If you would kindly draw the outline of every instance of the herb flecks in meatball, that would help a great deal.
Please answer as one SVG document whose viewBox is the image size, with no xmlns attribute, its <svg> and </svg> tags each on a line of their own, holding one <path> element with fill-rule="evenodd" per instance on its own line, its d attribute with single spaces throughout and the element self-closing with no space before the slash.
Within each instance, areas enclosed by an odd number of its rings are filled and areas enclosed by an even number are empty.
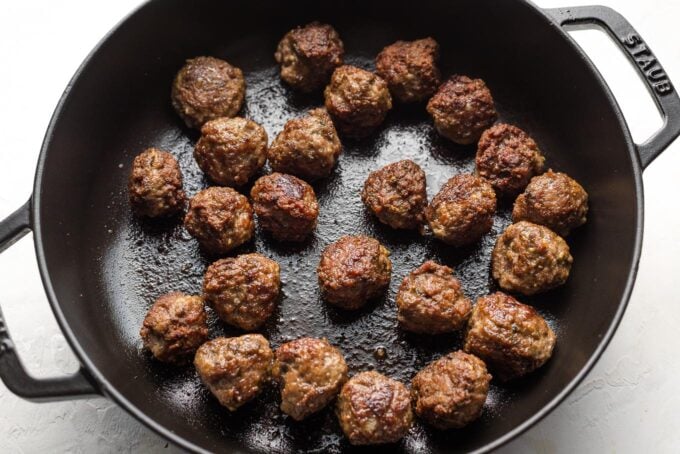
<svg viewBox="0 0 680 454">
<path fill-rule="evenodd" d="M 148 148 L 134 159 L 128 182 L 130 203 L 135 215 L 153 218 L 174 215 L 183 209 L 185 202 L 185 194 L 182 188 L 182 175 L 177 161 L 170 153 L 154 148 Z"/>
<path fill-rule="evenodd" d="M 434 38 L 428 38 L 411 41 L 398 41 L 384 48 L 378 55 L 376 59 L 376 71 L 388 84 L 391 94 L 399 101 L 405 103 L 421 101 L 425 100 L 434 94 L 440 84 L 440 73 L 437 67 L 437 62 L 439 55 L 439 47 Z"/>
<path fill-rule="evenodd" d="M 479 298 L 473 310 L 469 323 L 464 345 L 464 350 L 481 358 L 501 381 L 505 381 L 528 374 L 546 363 L 552 354 L 556 340 L 555 334 L 538 312 L 530 306 L 521 303 L 507 294 L 499 292 Z"/>
</svg>

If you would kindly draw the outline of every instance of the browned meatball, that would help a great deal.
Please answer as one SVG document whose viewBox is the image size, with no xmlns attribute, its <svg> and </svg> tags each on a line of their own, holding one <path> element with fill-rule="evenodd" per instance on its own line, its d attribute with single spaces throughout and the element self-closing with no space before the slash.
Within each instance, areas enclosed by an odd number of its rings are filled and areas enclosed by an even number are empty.
<svg viewBox="0 0 680 454">
<path fill-rule="evenodd" d="M 481 415 L 488 393 L 491 376 L 488 372 L 485 363 L 475 356 L 457 350 L 429 364 L 412 379 L 412 394 L 416 414 L 430 424 L 439 429 L 461 428 L 475 420 Z"/>
<path fill-rule="evenodd" d="M 367 208 L 383 223 L 397 229 L 416 229 L 424 222 L 424 210 L 427 204 L 426 181 L 425 173 L 417 164 L 410 160 L 403 160 L 388 165 L 376 171 L 370 173 L 364 185 L 361 197 Z"/>
<path fill-rule="evenodd" d="M 234 411 L 258 395 L 271 377 L 271 369 L 273 357 L 273 353 L 266 338 L 258 334 L 249 334 L 238 337 L 227 338 L 223 337 L 217 338 L 205 343 L 197 351 L 194 360 L 194 365 L 202 381 L 221 404 L 231 411 Z"/>
<path fill-rule="evenodd" d="M 325 109 L 319 108 L 310 111 L 308 115 L 290 120 L 285 124 L 284 128 L 274 140 L 268 152 L 268 157 L 270 165 L 274 171 L 291 174 L 310 181 L 326 177 L 330 174 L 342 150 L 342 146 L 332 121 Z"/>
<path fill-rule="evenodd" d="M 436 93 L 427 104 L 427 110 L 433 118 L 435 127 L 442 136 L 458 144 L 466 145 L 475 143 L 486 129 L 490 127 L 496 121 L 497 116 L 492 95 L 483 80 L 470 78 L 462 75 L 455 75 L 441 85 Z"/>
<path fill-rule="evenodd" d="M 573 259 L 570 253 L 569 247 L 563 239 L 548 228 L 524 221 L 509 226 L 498 239 L 492 253 L 492 274 L 500 286 L 505 290 L 526 295 L 532 295 L 552 289 L 565 283 L 569 275 Z"/>
<path fill-rule="evenodd" d="M 334 71 L 329 85 L 325 88 L 325 107 L 334 120 L 336 126 L 341 133 L 349 137 L 362 138 L 369 134 L 382 123 L 392 106 L 391 96 L 386 83 L 382 78 L 371 72 L 349 65 L 343 65 Z"/>
<path fill-rule="evenodd" d="M 189 204 L 189 208 L 184 220 L 184 224 L 189 233 L 196 238 L 207 251 L 217 254 L 223 254 L 243 244 L 251 239 L 254 230 L 253 215 L 252 209 L 246 197 L 231 188 L 219 187 L 210 187 L 200 192 L 192 198 Z"/>
<path fill-rule="evenodd" d="M 328 81 L 334 69 L 343 63 L 344 46 L 336 30 L 330 25 L 313 22 L 302 27 L 297 27 L 286 34 L 279 43 L 274 57 L 281 67 L 281 78 L 294 88 L 304 92 L 310 92 L 322 88 Z"/>
<path fill-rule="evenodd" d="M 364 236 L 346 236 L 329 245 L 323 252 L 317 271 L 320 285 L 324 298 L 330 303 L 349 310 L 360 308 L 369 300 L 377 297 L 384 292 L 390 282 L 391 272 L 391 262 L 389 258 L 389 251 L 375 239 Z"/>
<path fill-rule="evenodd" d="M 546 226 L 563 236 L 567 236 L 571 230 L 585 224 L 588 210 L 588 195 L 580 184 L 565 174 L 550 170 L 544 174 L 533 178 L 525 190 L 515 201 L 513 212 L 513 221 L 518 222 L 524 220 Z"/>
<path fill-rule="evenodd" d="M 188 60 L 178 73 L 173 83 L 171 95 L 173 107 L 189 127 L 200 128 L 205 122 L 221 117 L 233 117 L 240 111 L 245 97 L 245 82 L 242 71 L 223 60 L 211 57 L 199 57 Z"/>
<path fill-rule="evenodd" d="M 434 94 L 440 84 L 440 73 L 437 67 L 437 61 L 439 57 L 439 45 L 432 37 L 427 38 L 411 41 L 398 41 L 384 48 L 378 55 L 376 59 L 376 71 L 388 84 L 391 94 L 398 100 L 405 103 L 423 101 Z"/>
<path fill-rule="evenodd" d="M 128 183 L 130 203 L 135 214 L 139 216 L 152 217 L 168 216 L 175 214 L 183 209 L 185 202 L 185 194 L 182 188 L 182 175 L 177 161 L 170 153 L 154 148 L 148 148 L 134 159 Z"/>
<path fill-rule="evenodd" d="M 251 190 L 251 196 L 260 227 L 271 234 L 276 240 L 302 242 L 316 227 L 319 210 L 316 196 L 312 187 L 302 180 L 294 176 L 278 173 L 272 173 L 257 180 Z"/>
<path fill-rule="evenodd" d="M 273 376 L 280 382 L 281 398 L 281 410 L 296 420 L 299 421 L 320 410 L 333 400 L 347 380 L 348 369 L 342 354 L 338 349 L 329 344 L 326 339 L 302 338 L 281 345 L 276 351 L 273 372 Z"/>
<path fill-rule="evenodd" d="M 481 358 L 491 369 L 495 376 L 504 381 L 525 375 L 540 367 L 551 357 L 556 339 L 555 334 L 541 316 L 530 306 L 521 303 L 507 294 L 498 292 L 493 294 L 479 298 L 473 310 L 469 323 L 464 345 L 464 350 Z"/>
<path fill-rule="evenodd" d="M 251 120 L 239 117 L 237 118 L 221 118 L 205 123 L 201 129 L 202 134 L 195 147 L 194 156 L 199 166 L 208 176 L 215 183 L 228 186 L 240 186 L 246 183 L 264 164 L 266 160 L 268 139 L 266 131 L 263 127 Z"/>
<path fill-rule="evenodd" d="M 456 246 L 464 246 L 475 242 L 491 230 L 497 203 L 493 188 L 483 179 L 473 175 L 461 174 L 453 177 L 447 181 L 425 210 L 425 214 L 429 225 L 435 237 L 449 244 Z"/>
<path fill-rule="evenodd" d="M 171 363 L 183 363 L 190 360 L 196 349 L 208 339 L 207 317 L 202 298 L 198 296 L 192 296 L 179 292 L 172 292 L 161 296 L 157 299 L 145 317 L 140 333 L 145 348 L 151 351 L 155 358 L 161 361 Z"/>
<path fill-rule="evenodd" d="M 374 371 L 366 371 L 353 376 L 343 387 L 338 398 L 336 412 L 340 426 L 352 445 L 367 445 L 397 442 L 407 434 L 413 422 L 413 416 L 408 388 L 403 384 Z"/>
<path fill-rule="evenodd" d="M 489 181 L 500 197 L 514 197 L 526 187 L 532 177 L 542 172 L 545 160 L 535 141 L 524 131 L 514 126 L 506 124 L 497 124 L 484 132 L 479 142 L 476 157 L 476 168 L 477 174 Z"/>
<path fill-rule="evenodd" d="M 404 278 L 398 292 L 396 299 L 399 323 L 402 328 L 413 332 L 431 334 L 438 334 L 456 331 L 464 327 L 471 310 L 471 301 L 463 294 L 460 282 L 453 275 L 453 270 L 449 267 L 440 265 L 432 261 L 428 261 Z"/>
<path fill-rule="evenodd" d="M 280 290 L 280 268 L 278 263 L 258 253 L 252 253 L 238 256 L 234 258 L 227 258 L 216 261 L 209 266 L 204 276 L 203 289 L 204 297 L 213 307 L 221 319 L 225 322 L 245 330 L 253 330 L 262 325 L 274 313 Z"/>
</svg>

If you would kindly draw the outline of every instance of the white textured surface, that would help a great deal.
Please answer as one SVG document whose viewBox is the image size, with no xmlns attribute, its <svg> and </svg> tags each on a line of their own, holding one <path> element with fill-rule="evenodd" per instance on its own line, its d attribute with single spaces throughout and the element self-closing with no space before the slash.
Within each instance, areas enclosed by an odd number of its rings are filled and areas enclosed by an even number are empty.
<svg viewBox="0 0 680 454">
<path fill-rule="evenodd" d="M 641 265 L 633 297 L 621 325 L 606 353 L 582 384 L 554 413 L 501 451 L 553 453 L 584 452 L 677 452 L 680 445 L 680 432 L 677 427 L 680 410 L 678 339 L 680 304 L 675 287 L 680 271 L 680 213 L 676 198 L 680 192 L 680 142 L 673 145 L 645 173 L 646 229 Z M 135 5 L 139 0 L 99 1 L 69 0 L 0 3 L 0 205 L 0 218 L 4 218 L 29 197 L 40 144 L 54 106 L 75 69 L 97 41 Z M 170 452 L 174 449 L 114 405 L 105 399 L 33 405 L 14 396 L 0 382 L 0 452 Z M 0 303 L 18 348 L 29 369 L 37 375 L 57 374 L 73 371 L 78 366 L 56 324 L 43 294 L 30 235 L 0 256 Z M 599 32 L 578 32 L 575 36 L 589 50 L 618 97 L 637 140 L 644 140 L 660 123 L 645 92 L 621 56 Z M 655 51 L 674 80 L 680 85 L 680 48 L 677 44 L 677 29 L 680 22 L 680 2 L 665 0 L 602 0 L 628 17 Z M 537 0 L 541 6 L 550 7 L 588 3 L 580 1 Z"/>
</svg>

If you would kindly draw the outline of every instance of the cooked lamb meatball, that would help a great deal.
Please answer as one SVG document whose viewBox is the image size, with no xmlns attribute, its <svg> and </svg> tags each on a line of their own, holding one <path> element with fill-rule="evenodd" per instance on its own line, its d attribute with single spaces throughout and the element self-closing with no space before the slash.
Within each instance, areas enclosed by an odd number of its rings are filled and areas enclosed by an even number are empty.
<svg viewBox="0 0 680 454">
<path fill-rule="evenodd" d="M 319 212 L 318 204 L 313 188 L 308 184 L 295 176 L 278 173 L 272 173 L 257 180 L 251 190 L 251 196 L 260 227 L 271 234 L 276 240 L 302 242 L 315 229 Z"/>
<path fill-rule="evenodd" d="M 378 55 L 376 59 L 376 71 L 388 84 L 391 94 L 398 100 L 405 103 L 422 101 L 433 95 L 440 83 L 440 73 L 437 67 L 437 61 L 439 57 L 439 45 L 432 37 L 409 42 L 405 41 L 398 41 L 384 48 Z"/>
<path fill-rule="evenodd" d="M 412 394 L 416 414 L 430 424 L 439 429 L 462 428 L 480 416 L 487 397 L 491 376 L 488 372 L 485 363 L 475 356 L 457 350 L 429 364 L 412 379 Z"/>
<path fill-rule="evenodd" d="M 322 88 L 328 81 L 334 69 L 343 63 L 344 46 L 336 30 L 330 25 L 313 22 L 302 27 L 297 27 L 286 34 L 279 43 L 274 57 L 281 67 L 281 78 L 294 88 L 304 92 L 310 92 Z"/>
<path fill-rule="evenodd" d="M 551 357 L 556 339 L 555 334 L 541 316 L 530 306 L 521 303 L 507 294 L 498 292 L 493 294 L 479 298 L 473 310 L 469 323 L 464 345 L 464 350 L 481 358 L 489 367 L 497 378 L 504 381 L 525 375 L 540 367 Z"/>
<path fill-rule="evenodd" d="M 521 221 L 509 226 L 498 239 L 492 253 L 492 275 L 504 290 L 520 293 L 526 295 L 532 295 L 552 289 L 565 283 L 569 275 L 573 259 L 570 253 L 569 247 L 563 239 L 548 228 L 525 221 Z"/>
<path fill-rule="evenodd" d="M 215 254 L 221 254 L 226 253 L 250 240 L 253 234 L 254 228 L 252 208 L 246 197 L 231 188 L 219 187 L 210 187 L 201 191 L 191 199 L 188 211 L 184 220 L 185 227 L 190 234 L 195 237 L 206 250 Z"/>
<path fill-rule="evenodd" d="M 535 141 L 524 131 L 514 126 L 506 124 L 497 124 L 484 132 L 479 142 L 476 157 L 476 170 L 478 175 L 489 181 L 496 191 L 499 197 L 514 197 L 526 187 L 532 177 L 542 172 L 545 160 Z"/>
<path fill-rule="evenodd" d="M 369 134 L 382 123 L 392 106 L 391 96 L 386 83 L 382 78 L 371 72 L 349 65 L 345 65 L 337 68 L 333 73 L 330 83 L 325 90 L 325 106 L 328 112 L 333 118 L 336 126 L 341 133 L 349 137 L 362 138 Z"/>
<path fill-rule="evenodd" d="M 453 270 L 446 266 L 440 265 L 432 261 L 428 261 L 404 278 L 397 294 L 396 301 L 398 312 L 398 320 L 401 327 L 409 331 L 428 334 L 438 334 L 456 331 L 464 327 L 471 310 L 471 301 L 463 294 L 460 282 L 453 275 Z"/>
<path fill-rule="evenodd" d="M 483 179 L 473 175 L 461 174 L 453 177 L 447 181 L 425 210 L 425 215 L 434 236 L 443 241 L 454 246 L 463 246 L 476 242 L 484 235 L 490 231 L 493 225 L 493 218 L 496 208 L 496 198 L 493 188 Z"/>
<path fill-rule="evenodd" d="M 281 410 L 297 421 L 303 420 L 310 415 L 319 411 L 334 399 L 347 379 L 348 369 L 342 354 L 338 349 L 329 344 L 326 339 L 302 338 L 281 345 L 276 351 L 272 375 L 279 381 L 281 393 Z"/>
<path fill-rule="evenodd" d="M 388 165 L 376 171 L 370 173 L 364 185 L 361 197 L 365 205 L 381 222 L 397 229 L 416 229 L 424 222 L 424 210 L 427 204 L 426 181 L 425 173 L 417 164 L 410 160 L 403 160 Z"/>
<path fill-rule="evenodd" d="M 273 353 L 266 338 L 258 334 L 249 334 L 238 337 L 227 338 L 223 337 L 217 338 L 203 344 L 196 353 L 194 360 L 195 367 L 202 381 L 221 404 L 232 412 L 257 396 L 271 377 L 271 370 Z"/>
<path fill-rule="evenodd" d="M 178 73 L 173 83 L 171 95 L 173 107 L 189 127 L 200 128 L 205 122 L 221 117 L 233 117 L 239 112 L 243 104 L 245 96 L 245 82 L 242 71 L 223 60 L 211 57 L 199 57 L 188 60 Z"/>
<path fill-rule="evenodd" d="M 306 180 L 311 181 L 329 176 L 342 150 L 342 146 L 332 121 L 325 109 L 319 108 L 310 111 L 308 115 L 290 120 L 285 124 L 284 128 L 274 140 L 268 152 L 268 157 L 270 165 L 274 171 L 291 174 Z"/>
<path fill-rule="evenodd" d="M 588 210 L 588 195 L 580 184 L 565 174 L 550 170 L 544 174 L 533 178 L 525 190 L 515 201 L 513 212 L 513 221 L 518 222 L 524 220 L 546 226 L 562 236 L 567 236 L 571 230 L 585 224 Z"/>
<path fill-rule="evenodd" d="M 145 348 L 151 351 L 155 358 L 161 361 L 171 363 L 183 363 L 190 360 L 196 349 L 208 339 L 207 317 L 202 298 L 198 296 L 192 296 L 179 292 L 172 292 L 161 296 L 157 299 L 145 317 L 140 333 Z"/>
<path fill-rule="evenodd" d="M 185 194 L 182 188 L 182 175 L 177 161 L 170 153 L 154 148 L 148 148 L 134 159 L 128 183 L 130 203 L 135 214 L 139 216 L 152 217 L 161 217 L 175 214 L 183 209 L 185 202 Z"/>
<path fill-rule="evenodd" d="M 397 442 L 408 433 L 413 421 L 409 390 L 405 385 L 374 371 L 366 371 L 353 376 L 343 387 L 338 397 L 336 413 L 342 429 L 352 445 L 367 445 Z"/>
<path fill-rule="evenodd" d="M 490 127 L 496 121 L 497 116 L 492 95 L 483 80 L 470 78 L 462 75 L 455 75 L 441 85 L 436 93 L 427 104 L 427 110 L 433 118 L 435 127 L 442 136 L 458 144 L 466 145 L 475 143 L 486 129 Z"/>
<path fill-rule="evenodd" d="M 203 289 L 204 297 L 212 306 L 220 318 L 225 322 L 245 330 L 253 330 L 259 327 L 271 316 L 275 309 L 280 289 L 280 268 L 278 263 L 258 253 L 252 253 L 238 256 L 234 258 L 227 258 L 216 261 L 209 266 L 204 276 Z"/>
<path fill-rule="evenodd" d="M 330 303 L 347 310 L 357 309 L 361 307 L 369 300 L 377 297 L 384 292 L 389 283 L 391 275 L 391 262 L 389 258 L 389 251 L 375 239 L 364 236 L 346 236 L 329 245 L 323 252 L 317 271 L 320 285 L 324 298 Z"/>
<path fill-rule="evenodd" d="M 211 180 L 218 184 L 228 186 L 240 186 L 246 183 L 264 164 L 266 160 L 268 139 L 266 131 L 263 127 L 251 120 L 240 118 L 221 118 L 205 123 L 201 129 L 201 136 L 195 147 L 194 156 L 201 170 L 206 173 Z"/>
</svg>

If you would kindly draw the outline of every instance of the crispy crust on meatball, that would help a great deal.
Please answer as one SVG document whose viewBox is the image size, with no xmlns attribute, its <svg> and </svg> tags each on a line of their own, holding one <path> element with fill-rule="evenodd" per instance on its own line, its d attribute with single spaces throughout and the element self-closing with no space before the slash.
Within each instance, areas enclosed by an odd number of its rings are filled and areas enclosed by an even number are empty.
<svg viewBox="0 0 680 454">
<path fill-rule="evenodd" d="M 368 209 L 377 217 L 379 221 L 396 229 L 416 229 L 424 222 L 424 210 L 427 204 L 426 179 L 425 173 L 417 164 L 410 160 L 403 160 L 388 165 L 376 171 L 370 173 L 364 185 L 361 196 L 362 200 Z"/>
<path fill-rule="evenodd" d="M 500 197 L 514 197 L 524 189 L 534 175 L 540 174 L 543 170 L 545 159 L 535 141 L 524 131 L 514 126 L 502 123 L 493 126 L 484 133 L 479 141 L 476 157 L 476 168 L 477 174 L 489 181 Z"/>
<path fill-rule="evenodd" d="M 507 294 L 498 292 L 493 294 L 479 298 L 473 310 L 469 323 L 464 345 L 464 350 L 481 358 L 491 369 L 495 376 L 504 381 L 525 375 L 544 365 L 552 355 L 556 339 L 555 334 L 542 317 L 530 306 L 521 303 Z"/>
<path fill-rule="evenodd" d="M 438 239 L 454 246 L 464 246 L 475 242 L 491 230 L 493 223 L 493 219 L 497 204 L 496 195 L 491 185 L 481 178 L 473 175 L 463 174 L 455 176 L 448 180 L 431 202 L 425 211 L 426 218 L 434 236 Z"/>
<path fill-rule="evenodd" d="M 566 236 L 574 229 L 584 224 L 587 220 L 588 204 L 588 195 L 580 184 L 565 174 L 549 170 L 545 174 L 533 177 L 523 193 L 516 199 L 512 214 L 514 223 L 523 220 L 546 226 L 562 236 Z"/>
<path fill-rule="evenodd" d="M 129 198 L 133 211 L 136 215 L 153 218 L 172 215 L 182 210 L 185 203 L 185 194 L 182 188 L 182 175 L 177 160 L 170 153 L 154 148 L 150 148 L 135 157 L 128 182 Z"/>
<path fill-rule="evenodd" d="M 313 188 L 302 180 L 294 176 L 274 172 L 269 175 L 259 178 L 252 187 L 251 196 L 260 227 L 271 234 L 276 240 L 300 242 L 309 236 L 315 229 L 319 212 L 318 203 Z"/>
<path fill-rule="evenodd" d="M 297 27 L 286 34 L 279 43 L 274 56 L 281 69 L 281 78 L 292 87 L 304 92 L 311 92 L 321 88 L 327 83 L 334 69 L 343 63 L 344 47 L 337 31 L 331 25 L 313 22 L 302 27 Z"/>
<path fill-rule="evenodd" d="M 492 253 L 492 274 L 502 289 L 526 295 L 532 295 L 552 289 L 565 283 L 568 278 L 573 260 L 567 243 L 559 236 L 546 227 L 523 221 L 509 226 L 498 239 Z"/>
<path fill-rule="evenodd" d="M 475 143 L 480 137 L 482 132 L 493 125 L 497 118 L 497 114 L 492 96 L 484 81 L 480 79 L 474 79 L 461 75 L 455 75 L 440 86 L 438 90 L 427 104 L 427 110 L 434 120 L 435 127 L 442 136 L 458 144 L 466 145 Z"/>
<path fill-rule="evenodd" d="M 428 261 L 405 277 L 400 286 L 396 299 L 398 311 L 398 319 L 400 327 L 409 331 L 428 334 L 438 334 L 456 331 L 464 327 L 470 314 L 471 308 L 471 301 L 463 294 L 460 282 L 453 275 L 453 270 L 446 266 L 440 265 L 432 261 Z"/>
<path fill-rule="evenodd" d="M 412 424 L 413 420 L 409 391 L 405 385 L 399 382 L 374 371 L 366 371 L 353 376 L 343 387 L 339 395 L 336 408 L 336 413 L 340 426 L 352 445 L 367 445 L 397 442 L 407 434 Z"/>
<path fill-rule="evenodd" d="M 198 296 L 192 296 L 179 292 L 172 292 L 161 296 L 157 299 L 145 317 L 140 333 L 145 348 L 151 351 L 155 358 L 163 362 L 182 364 L 190 360 L 196 349 L 208 339 L 207 317 L 202 298 Z"/>
<path fill-rule="evenodd" d="M 200 128 L 205 122 L 221 117 L 233 117 L 239 112 L 244 102 L 246 84 L 241 70 L 220 59 L 202 56 L 187 61 L 177 74 L 172 85 L 171 97 L 173 106 L 176 111 L 189 127 Z"/>
<path fill-rule="evenodd" d="M 443 430 L 454 428 L 461 428 L 475 420 L 481 415 L 488 393 L 491 376 L 488 372 L 485 363 L 475 356 L 457 350 L 429 364 L 412 379 L 412 395 L 416 414 L 434 427 Z"/>
<path fill-rule="evenodd" d="M 392 108 L 392 99 L 386 82 L 379 76 L 369 71 L 348 65 L 344 65 L 337 68 L 333 73 L 330 83 L 325 90 L 325 106 L 328 112 L 332 117 L 338 130 L 345 136 L 356 138 L 363 138 L 369 134 L 384 121 L 388 111 Z"/>
<path fill-rule="evenodd" d="M 301 338 L 281 345 L 276 351 L 273 372 L 273 377 L 279 381 L 281 394 L 281 410 L 296 420 L 300 421 L 322 409 L 333 400 L 348 377 L 348 369 L 343 356 L 339 349 L 329 344 L 326 339 L 306 338 Z"/>
<path fill-rule="evenodd" d="M 185 227 L 190 234 L 195 237 L 206 250 L 215 254 L 223 254 L 243 244 L 251 239 L 254 230 L 253 215 L 252 209 L 246 197 L 230 188 L 222 187 L 211 187 L 197 193 L 189 202 L 189 208 L 184 220 Z"/>
<path fill-rule="evenodd" d="M 391 262 L 389 258 L 389 251 L 375 239 L 364 236 L 345 236 L 326 247 L 322 254 L 317 271 L 322 293 L 326 301 L 344 309 L 351 310 L 360 308 L 369 300 L 377 297 L 384 292 L 390 282 L 391 272 Z"/>
</svg>

